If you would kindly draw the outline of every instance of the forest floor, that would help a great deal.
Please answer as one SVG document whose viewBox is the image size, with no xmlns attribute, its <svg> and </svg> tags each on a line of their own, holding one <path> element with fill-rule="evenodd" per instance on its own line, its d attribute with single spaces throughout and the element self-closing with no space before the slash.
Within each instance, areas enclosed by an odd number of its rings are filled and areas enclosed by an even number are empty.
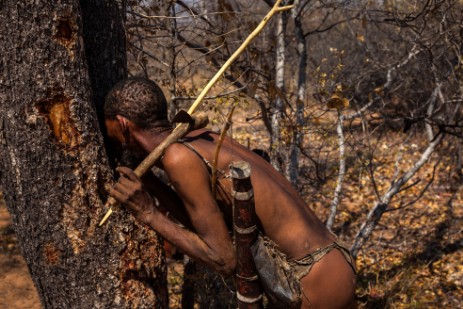
<svg viewBox="0 0 463 309">
<path fill-rule="evenodd" d="M 11 223 L 9 214 L 2 200 L 0 200 L 0 309 L 37 309 L 41 308 L 40 302 L 35 288 L 33 284 L 26 264 L 18 246 Z"/>
<path fill-rule="evenodd" d="M 410 182 L 416 184 L 394 198 L 390 205 L 391 211 L 385 213 L 366 245 L 359 253 L 357 261 L 358 271 L 358 285 L 357 292 L 360 308 L 463 308 L 463 187 L 460 179 L 456 179 L 453 158 L 449 153 L 452 145 L 450 141 L 442 144 L 438 151 Z M 426 146 L 426 141 L 414 139 L 403 143 L 404 137 L 398 132 L 381 136 L 381 140 L 374 141 L 375 156 L 368 168 L 374 174 L 369 174 L 358 159 L 362 154 L 347 151 L 348 170 L 346 174 L 342 199 L 335 225 L 335 231 L 345 243 L 350 245 L 366 215 L 378 199 L 375 191 L 381 196 L 386 190 L 398 166 L 401 173 L 409 169 L 416 161 Z M 7 210 L 0 197 L 0 309 L 40 308 L 39 300 L 16 241 Z M 318 187 L 302 184 L 301 188 L 308 203 L 321 218 L 327 218 L 333 191 L 336 185 L 336 177 L 332 177 Z M 180 299 L 182 264 L 178 262 L 169 263 L 169 277 L 172 308 L 178 308 Z M 403 154 L 399 165 L 395 162 L 399 152 Z M 375 175 L 376 191 L 372 185 L 371 175 Z M 247 137 L 241 136 L 241 142 L 245 142 Z"/>
</svg>

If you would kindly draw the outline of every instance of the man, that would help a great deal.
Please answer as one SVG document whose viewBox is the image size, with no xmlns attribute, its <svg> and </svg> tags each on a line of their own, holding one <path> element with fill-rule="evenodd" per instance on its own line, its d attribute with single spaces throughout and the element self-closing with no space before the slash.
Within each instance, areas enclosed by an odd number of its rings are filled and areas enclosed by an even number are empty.
<svg viewBox="0 0 463 309">
<path fill-rule="evenodd" d="M 355 270 L 346 250 L 336 243 L 336 237 L 330 233 L 283 176 L 261 157 L 227 137 L 221 148 L 217 166 L 218 183 L 215 197 L 211 192 L 211 165 L 219 135 L 205 129 L 191 131 L 184 139 L 169 146 L 157 164 L 167 175 L 174 190 L 152 175 L 140 179 L 128 167 L 119 167 L 120 179 L 109 193 L 134 214 L 136 218 L 153 229 L 189 256 L 207 265 L 225 276 L 233 274 L 237 262 L 229 232 L 232 226 L 232 215 L 231 182 L 229 178 L 229 164 L 233 161 L 247 161 L 251 166 L 251 179 L 254 190 L 255 205 L 260 233 L 266 238 L 258 237 L 262 248 L 272 250 L 280 256 L 287 267 L 293 271 L 290 280 L 297 280 L 298 308 L 348 308 L 353 303 L 355 287 Z M 107 96 L 105 106 L 106 125 L 109 137 L 139 156 L 145 156 L 157 147 L 171 132 L 171 126 L 167 121 L 167 110 L 165 97 L 159 87 L 152 81 L 139 78 L 130 78 L 117 84 Z M 158 208 L 152 196 L 156 197 L 162 207 Z"/>
</svg>

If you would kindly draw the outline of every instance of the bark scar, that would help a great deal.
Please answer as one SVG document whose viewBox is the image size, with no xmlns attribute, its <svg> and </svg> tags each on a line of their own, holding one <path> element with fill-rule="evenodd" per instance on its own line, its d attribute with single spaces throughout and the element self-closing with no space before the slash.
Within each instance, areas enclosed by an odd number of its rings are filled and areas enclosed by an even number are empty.
<svg viewBox="0 0 463 309">
<path fill-rule="evenodd" d="M 76 28 L 77 30 L 76 21 L 70 18 L 56 17 L 56 23 L 54 29 L 54 38 L 62 45 L 66 48 L 68 52 L 71 59 L 74 59 L 74 48 L 76 44 L 77 40 L 77 33 Z"/>
<path fill-rule="evenodd" d="M 41 115 L 46 117 L 49 126 L 58 145 L 65 148 L 70 149 L 77 147 L 80 142 L 80 136 L 71 117 L 70 108 L 72 101 L 71 99 L 62 94 L 58 94 L 51 97 L 40 100 L 36 105 L 36 107 Z"/>
</svg>

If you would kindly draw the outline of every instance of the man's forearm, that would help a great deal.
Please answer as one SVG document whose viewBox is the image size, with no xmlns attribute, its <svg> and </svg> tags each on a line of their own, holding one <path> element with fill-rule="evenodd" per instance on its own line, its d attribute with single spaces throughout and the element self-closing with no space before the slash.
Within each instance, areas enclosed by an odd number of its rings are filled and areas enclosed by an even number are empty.
<svg viewBox="0 0 463 309">
<path fill-rule="evenodd" d="M 228 276 L 234 272 L 236 261 L 236 257 L 231 245 L 231 239 L 223 239 L 223 248 L 214 249 L 210 246 L 198 235 L 176 224 L 167 218 L 166 216 L 159 212 L 150 214 L 149 218 L 144 218 L 143 222 L 154 230 L 190 257 L 203 263 L 212 268 L 223 275 Z"/>
<path fill-rule="evenodd" d="M 179 197 L 168 197 L 171 190 L 162 191 L 164 186 L 156 181 L 150 182 L 158 193 L 161 202 L 165 201 L 169 208 L 176 205 L 185 206 L 183 210 L 188 207 L 188 215 L 194 223 L 195 233 L 180 226 L 167 218 L 156 206 L 153 199 L 141 179 L 129 168 L 119 167 L 118 172 L 122 175 L 109 193 L 131 211 L 136 218 L 149 226 L 174 245 L 193 258 L 202 262 L 219 272 L 225 275 L 231 274 L 235 268 L 236 260 L 232 243 L 220 210 L 212 199 L 202 201 L 195 204 L 187 204 L 182 202 L 170 204 Z"/>
</svg>

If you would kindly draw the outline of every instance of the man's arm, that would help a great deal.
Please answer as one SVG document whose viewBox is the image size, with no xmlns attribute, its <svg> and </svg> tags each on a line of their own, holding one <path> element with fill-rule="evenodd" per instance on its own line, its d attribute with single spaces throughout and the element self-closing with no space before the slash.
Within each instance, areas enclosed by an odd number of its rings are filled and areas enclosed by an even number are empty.
<svg viewBox="0 0 463 309">
<path fill-rule="evenodd" d="M 152 173 L 148 173 L 141 177 L 144 186 L 147 191 L 158 200 L 161 212 L 169 218 L 173 217 L 177 221 L 190 230 L 194 231 L 194 228 L 190 220 L 183 204 L 183 202 L 176 192 L 172 188 L 157 177 Z"/>
<path fill-rule="evenodd" d="M 225 275 L 231 275 L 235 268 L 236 259 L 231 240 L 226 227 L 222 214 L 215 201 L 210 190 L 209 176 L 202 162 L 195 155 L 185 155 L 185 151 L 181 154 L 175 151 L 169 156 L 165 154 L 163 162 L 164 167 L 176 191 L 182 200 L 189 217 L 197 234 L 183 228 L 168 219 L 156 208 L 153 200 L 149 194 L 143 187 L 141 180 L 129 168 L 119 168 L 122 177 L 109 193 L 130 210 L 137 219 L 148 225 L 177 247 L 194 259 L 201 261 L 217 271 Z"/>
</svg>

